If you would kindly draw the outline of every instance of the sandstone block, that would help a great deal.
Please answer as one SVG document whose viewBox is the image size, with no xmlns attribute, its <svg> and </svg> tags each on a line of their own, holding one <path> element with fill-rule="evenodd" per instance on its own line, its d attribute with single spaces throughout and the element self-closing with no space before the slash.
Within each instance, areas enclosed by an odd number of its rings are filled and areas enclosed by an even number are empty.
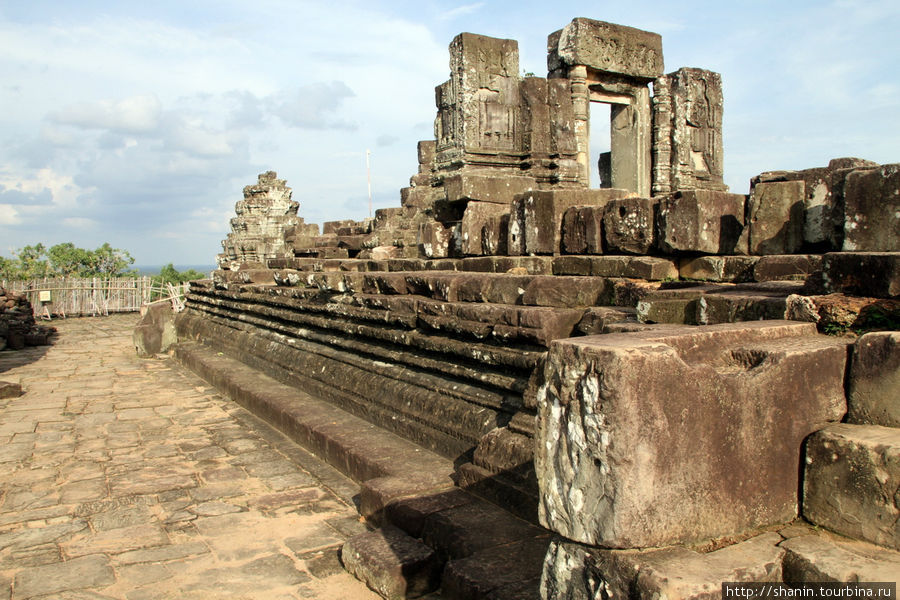
<svg viewBox="0 0 900 600">
<path fill-rule="evenodd" d="M 571 207 L 564 212 L 562 222 L 562 251 L 571 254 L 603 254 L 602 239 L 603 218 L 604 210 L 601 206 L 586 206 L 584 207 Z"/>
<path fill-rule="evenodd" d="M 645 254 L 655 245 L 655 218 L 654 213 L 658 203 L 646 198 L 624 198 L 610 201 L 605 207 L 603 219 L 604 234 L 607 250 L 612 253 Z"/>
<path fill-rule="evenodd" d="M 876 169 L 862 169 L 851 172 L 847 175 L 844 185 L 844 235 L 843 250 L 857 252 L 900 252 L 900 164 L 888 164 Z"/>
<path fill-rule="evenodd" d="M 431 187 L 426 185 L 417 185 L 417 186 L 401 188 L 400 192 L 401 196 L 401 206 L 422 209 L 432 207 L 434 198 Z"/>
<path fill-rule="evenodd" d="M 24 393 L 20 384 L 4 381 L 0 381 L 0 399 L 14 398 L 20 396 Z"/>
<path fill-rule="evenodd" d="M 532 189 L 535 184 L 533 178 L 518 176 L 497 176 L 462 174 L 458 174 L 444 178 L 444 185 L 447 201 L 451 203 L 460 202 L 476 201 L 509 205 L 515 197 Z"/>
<path fill-rule="evenodd" d="M 355 576 L 386 599 L 395 600 L 418 597 L 438 588 L 442 564 L 437 560 L 433 550 L 394 527 L 386 526 L 378 530 L 359 534 L 346 541 L 341 550 L 341 557 L 344 567 Z"/>
<path fill-rule="evenodd" d="M 807 440 L 804 485 L 803 515 L 811 522 L 846 536 L 900 550 L 900 511 L 896 499 L 896 491 L 900 485 L 900 429 L 871 425 L 835 424 L 815 433 Z"/>
<path fill-rule="evenodd" d="M 891 298 L 900 296 L 900 252 L 836 252 L 826 254 L 823 258 L 823 282 L 826 293 L 840 293 L 881 298 Z"/>
<path fill-rule="evenodd" d="M 492 592 L 500 592 L 512 585 L 528 584 L 535 597 L 539 586 L 543 561 L 549 541 L 548 537 L 541 537 L 514 543 L 502 548 L 485 550 L 466 558 L 449 561 L 442 580 L 442 598 L 449 600 L 465 600 L 475 598 L 491 598 Z M 519 598 L 526 599 L 533 596 L 525 595 L 523 590 L 511 596 L 500 593 L 497 598 Z"/>
<path fill-rule="evenodd" d="M 785 582 L 877 582 L 900 581 L 900 554 L 882 547 L 843 540 L 821 532 L 794 537 L 783 542 L 781 546 L 786 552 L 783 562 L 783 577 Z"/>
<path fill-rule="evenodd" d="M 823 250 L 839 250 L 842 243 L 844 222 L 843 207 L 843 187 L 847 174 L 858 168 L 876 167 L 878 163 L 856 158 L 838 158 L 830 161 L 827 167 L 814 168 L 797 171 L 783 171 L 765 172 L 751 179 L 751 193 L 757 184 L 767 182 L 802 181 L 805 185 L 803 229 L 803 242 Z"/>
<path fill-rule="evenodd" d="M 559 307 L 584 307 L 604 304 L 604 300 L 607 296 L 606 281 L 602 278 L 588 277 L 538 276 L 533 278 L 524 291 L 522 298 L 522 303 L 528 305 Z"/>
<path fill-rule="evenodd" d="M 169 300 L 155 302 L 147 306 L 133 333 L 133 342 L 138 356 L 142 358 L 148 358 L 166 350 L 177 341 L 177 335 L 174 324 L 175 313 Z"/>
<path fill-rule="evenodd" d="M 900 428 L 900 332 L 873 332 L 864 335 L 856 341 L 851 364 L 848 391 L 848 422 Z"/>
<path fill-rule="evenodd" d="M 801 248 L 803 241 L 803 202 L 805 195 L 805 184 L 802 180 L 781 182 L 759 183 L 753 190 L 749 198 L 747 208 L 747 226 L 744 232 L 749 235 L 749 252 L 756 255 L 789 254 L 796 252 Z"/>
<path fill-rule="evenodd" d="M 760 282 L 786 280 L 805 280 L 810 276 L 820 272 L 822 268 L 822 255 L 805 255 L 793 254 L 791 255 L 773 255 L 760 257 L 753 266 L 753 280 Z"/>
<path fill-rule="evenodd" d="M 375 261 L 392 259 L 402 257 L 402 248 L 395 246 L 378 246 L 371 249 L 371 254 L 370 258 Z"/>
<path fill-rule="evenodd" d="M 511 255 L 532 254 L 552 254 L 561 252 L 563 214 L 570 208 L 577 206 L 603 206 L 612 199 L 633 196 L 629 191 L 612 188 L 605 189 L 579 189 L 548 191 L 533 191 L 517 197 L 511 210 L 509 228 L 509 251 Z"/>
<path fill-rule="evenodd" d="M 704 554 L 681 547 L 675 547 L 640 552 L 589 548 L 573 542 L 556 539 L 552 542 L 545 561 L 541 585 L 542 598 L 549 600 L 559 598 L 586 600 L 597 598 L 596 590 L 603 590 L 604 597 L 645 599 L 664 598 L 671 600 L 701 600 L 720 597 L 722 582 L 779 582 L 782 578 L 782 558 L 785 551 L 777 546 L 783 540 L 778 534 L 769 532 L 718 550 Z"/>
<path fill-rule="evenodd" d="M 500 253 L 501 241 L 505 242 L 508 218 L 510 209 L 508 205 L 477 201 L 470 201 L 466 206 L 461 225 L 461 246 L 463 255 L 492 255 Z M 503 239 L 501 240 L 501 225 L 504 225 Z M 506 249 L 504 244 L 502 249 L 504 254 Z"/>
<path fill-rule="evenodd" d="M 843 385 L 848 341 L 817 335 L 814 325 L 775 321 L 700 327 L 665 327 L 630 333 L 558 340 L 551 345 L 539 388 L 535 465 L 541 487 L 540 519 L 544 525 L 574 541 L 614 548 L 639 548 L 691 542 L 746 532 L 758 527 L 791 520 L 797 515 L 799 460 L 803 438 L 826 422 L 839 420 L 845 412 Z"/>
<path fill-rule="evenodd" d="M 431 166 L 434 161 L 436 141 L 434 140 L 423 140 L 418 142 L 417 147 L 417 155 L 418 163 L 420 166 L 420 172 L 426 172 L 431 170 Z"/>
<path fill-rule="evenodd" d="M 680 251 L 696 252 L 708 254 L 746 254 L 746 245 L 742 241 L 745 197 L 737 194 L 704 190 L 682 191 L 664 197 L 660 203 L 658 218 L 658 232 L 660 249 L 667 253 L 676 253 Z"/>
<path fill-rule="evenodd" d="M 679 261 L 679 271 L 681 278 L 704 281 L 719 282 L 742 282 L 754 280 L 753 269 L 759 258 L 747 256 L 701 256 L 684 258 Z"/>
<path fill-rule="evenodd" d="M 585 65 L 603 72 L 650 80 L 654 79 L 663 74 L 663 64 L 662 41 L 658 34 L 629 27 L 585 18 L 576 18 L 562 29 L 550 35 L 548 39 L 548 66 L 551 71 L 566 65 Z"/>
<path fill-rule="evenodd" d="M 435 221 L 428 221 L 420 225 L 418 232 L 417 243 L 425 257 L 432 258 L 446 258 L 449 254 L 451 235 L 453 229 L 445 226 L 439 222 Z"/>
</svg>

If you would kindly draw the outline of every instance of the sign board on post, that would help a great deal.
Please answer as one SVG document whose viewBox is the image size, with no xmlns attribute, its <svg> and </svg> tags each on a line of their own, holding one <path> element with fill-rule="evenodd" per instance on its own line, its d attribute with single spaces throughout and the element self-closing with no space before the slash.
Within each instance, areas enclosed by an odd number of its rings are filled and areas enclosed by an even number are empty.
<svg viewBox="0 0 900 600">
<path fill-rule="evenodd" d="M 51 302 L 51 291 L 47 290 L 45 291 L 40 291 L 39 294 L 39 301 L 43 303 L 46 302 L 48 303 Z"/>
</svg>

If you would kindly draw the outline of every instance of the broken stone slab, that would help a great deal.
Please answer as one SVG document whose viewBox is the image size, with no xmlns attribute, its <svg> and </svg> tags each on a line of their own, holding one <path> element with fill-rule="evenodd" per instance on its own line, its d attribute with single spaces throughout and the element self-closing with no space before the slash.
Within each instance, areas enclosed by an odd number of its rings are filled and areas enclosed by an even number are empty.
<svg viewBox="0 0 900 600">
<path fill-rule="evenodd" d="M 750 194 L 747 204 L 747 226 L 744 234 L 748 236 L 749 252 L 755 255 L 790 254 L 798 251 L 803 243 L 803 203 L 805 196 L 805 182 L 794 181 L 759 183 Z"/>
<path fill-rule="evenodd" d="M 660 201 L 657 225 L 660 249 L 666 253 L 691 252 L 722 255 L 733 254 L 747 254 L 746 238 L 742 236 L 744 224 L 745 196 L 723 192 L 704 190 L 680 191 L 664 197 Z"/>
<path fill-rule="evenodd" d="M 418 597 L 433 591 L 439 585 L 442 566 L 432 549 L 398 529 L 390 526 L 385 526 L 377 530 L 356 535 L 346 541 L 341 550 L 341 559 L 345 569 L 387 600 L 399 600 Z"/>
<path fill-rule="evenodd" d="M 823 285 L 826 293 L 840 293 L 879 298 L 891 298 L 900 296 L 900 252 L 835 252 L 825 254 L 823 258 Z"/>
<path fill-rule="evenodd" d="M 701 256 L 699 257 L 687 257 L 680 259 L 678 269 L 682 279 L 716 282 L 745 282 L 754 280 L 753 269 L 760 258 L 748 256 Z"/>
<path fill-rule="evenodd" d="M 539 377 L 535 465 L 541 492 L 540 523 L 574 541 L 614 548 L 640 548 L 688 543 L 744 533 L 757 528 L 794 519 L 798 511 L 799 460 L 803 439 L 824 424 L 841 419 L 846 409 L 843 387 L 848 341 L 816 334 L 815 325 L 772 321 L 695 327 L 669 326 L 630 333 L 574 338 L 553 342 Z"/>
<path fill-rule="evenodd" d="M 900 332 L 886 332 L 866 333 L 855 342 L 848 385 L 848 423 L 878 425 L 889 427 L 900 428 Z"/>
<path fill-rule="evenodd" d="M 655 213 L 659 202 L 646 198 L 622 198 L 612 200 L 605 206 L 603 220 L 604 239 L 608 252 L 644 255 L 648 253 L 655 244 Z"/>
<path fill-rule="evenodd" d="M 783 577 L 785 582 L 797 583 L 804 582 L 877 582 L 900 581 L 900 553 L 885 548 L 827 534 L 823 531 L 815 532 L 810 530 L 810 534 L 793 537 L 781 543 L 781 547 L 786 551 L 783 562 Z"/>
<path fill-rule="evenodd" d="M 548 70 L 553 71 L 565 66 L 584 65 L 599 71 L 650 81 L 663 74 L 662 40 L 659 34 L 620 25 L 584 18 L 576 18 L 562 29 L 551 34 L 548 38 Z"/>
<path fill-rule="evenodd" d="M 529 177 L 504 175 L 500 176 L 465 174 L 458 174 L 444 178 L 444 187 L 446 191 L 446 198 L 449 203 L 475 201 L 500 204 L 508 207 L 516 196 L 528 192 L 536 186 L 533 178 Z"/>
<path fill-rule="evenodd" d="M 803 515 L 809 521 L 845 536 L 900 550 L 900 511 L 896 499 L 896 491 L 900 483 L 900 429 L 871 425 L 842 424 L 832 425 L 813 434 L 806 443 L 806 463 L 804 481 Z"/>
<path fill-rule="evenodd" d="M 854 252 L 900 252 L 900 164 L 890 164 L 871 169 L 861 169 L 850 172 L 847 176 L 844 185 L 844 231 L 843 250 Z"/>
<path fill-rule="evenodd" d="M 561 250 L 563 216 L 569 208 L 577 206 L 603 206 L 612 199 L 633 196 L 633 193 L 623 189 L 607 188 L 605 189 L 570 189 L 550 191 L 533 191 L 520 195 L 514 200 L 511 210 L 509 226 L 509 252 L 512 256 L 543 254 L 558 254 Z"/>
<path fill-rule="evenodd" d="M 562 224 L 562 251 L 571 254 L 603 254 L 603 222 L 604 208 L 599 206 L 588 206 L 580 207 L 576 206 L 567 209 L 563 215 Z"/>
<path fill-rule="evenodd" d="M 777 533 L 769 532 L 709 553 L 701 553 L 682 547 L 674 547 L 644 551 L 591 548 L 558 537 L 552 541 L 545 560 L 541 586 L 542 597 L 546 600 L 561 598 L 576 600 L 588 600 L 599 597 L 651 600 L 658 598 L 673 600 L 701 600 L 720 597 L 723 582 L 780 582 L 782 578 L 782 561 L 785 551 L 777 545 L 783 540 Z"/>
<path fill-rule="evenodd" d="M 441 590 L 442 598 L 448 600 L 466 600 L 476 598 L 488 598 L 493 591 L 499 593 L 508 586 L 526 584 L 535 598 L 538 592 L 543 562 L 549 543 L 549 535 L 516 542 L 503 546 L 482 551 L 466 558 L 449 561 L 443 575 Z M 494 597 L 519 598 L 529 598 L 520 592 L 512 596 L 499 595 Z"/>
</svg>

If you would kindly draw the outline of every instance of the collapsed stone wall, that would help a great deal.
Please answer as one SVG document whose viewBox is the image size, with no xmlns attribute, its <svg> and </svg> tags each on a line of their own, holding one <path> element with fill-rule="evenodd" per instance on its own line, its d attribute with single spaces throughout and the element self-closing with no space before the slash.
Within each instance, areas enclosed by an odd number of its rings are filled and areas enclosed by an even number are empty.
<svg viewBox="0 0 900 600">
<path fill-rule="evenodd" d="M 897 329 L 900 319 L 900 167 L 847 157 L 804 171 L 769 171 L 752 179 L 749 194 L 728 193 L 722 178 L 721 77 L 709 71 L 684 68 L 664 76 L 659 35 L 579 18 L 549 38 L 549 78 L 519 77 L 516 42 L 461 33 L 451 44 L 451 78 L 438 88 L 435 139 L 418 143 L 418 169 L 401 193 L 401 207 L 377 210 L 374 220 L 328 222 L 320 232 L 298 220 L 288 187 L 272 173 L 260 175 L 258 210 L 241 212 L 212 281 L 193 284 L 177 326 L 180 338 L 198 340 L 281 381 L 313 394 L 453 461 L 455 482 L 554 532 L 540 577 L 544 598 L 588 598 L 604 589 L 613 595 L 687 597 L 715 590 L 722 581 L 772 581 L 896 574 L 896 490 L 898 333 L 870 333 L 857 340 L 818 334 Z M 586 147 L 589 102 L 610 101 L 625 122 L 609 163 L 613 187 L 590 189 Z M 395 482 L 366 494 L 380 498 L 369 517 L 418 491 Z M 811 533 L 804 523 L 818 525 L 873 547 Z M 452 560 L 444 576 L 456 582 Z"/>
</svg>

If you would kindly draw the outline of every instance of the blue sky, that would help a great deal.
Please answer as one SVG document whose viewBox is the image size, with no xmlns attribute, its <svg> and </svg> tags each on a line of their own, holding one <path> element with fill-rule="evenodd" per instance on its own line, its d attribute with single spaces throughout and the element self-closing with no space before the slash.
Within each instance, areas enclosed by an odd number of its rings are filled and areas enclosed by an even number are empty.
<svg viewBox="0 0 900 600">
<path fill-rule="evenodd" d="M 367 216 L 365 152 L 371 150 L 375 207 L 399 206 L 399 190 L 416 170 L 416 141 L 433 137 L 434 87 L 449 77 L 447 46 L 455 34 L 464 31 L 519 40 L 521 71 L 546 75 L 546 36 L 576 17 L 588 17 L 655 31 L 662 34 L 666 73 L 686 65 L 722 72 L 725 89 L 725 177 L 733 192 L 747 193 L 749 177 L 766 170 L 820 167 L 836 156 L 856 156 L 884 163 L 900 161 L 900 5 L 896 0 L 760 2 L 529 2 L 335 1 L 224 0 L 131 2 L 34 0 L 0 5 L 0 252 L 4 256 L 27 244 L 71 242 L 91 249 L 105 242 L 130 251 L 138 264 L 212 263 L 242 189 L 264 170 L 275 170 L 287 180 L 307 222 Z"/>
</svg>

